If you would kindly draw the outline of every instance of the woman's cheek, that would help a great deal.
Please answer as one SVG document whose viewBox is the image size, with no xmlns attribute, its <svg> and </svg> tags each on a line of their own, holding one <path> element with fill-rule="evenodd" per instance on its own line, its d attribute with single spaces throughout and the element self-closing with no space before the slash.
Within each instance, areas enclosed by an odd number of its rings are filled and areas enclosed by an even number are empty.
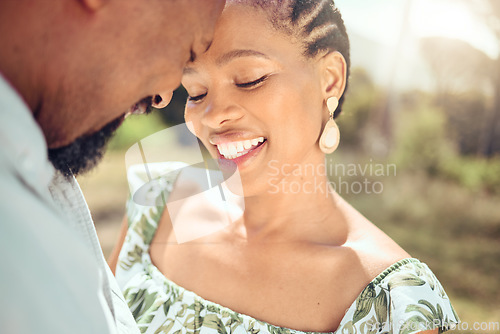
<svg viewBox="0 0 500 334">
<path fill-rule="evenodd" d="M 195 122 L 194 117 L 192 117 L 192 112 L 186 109 L 185 111 L 185 115 L 184 116 L 186 125 L 189 131 L 194 135 L 198 137 L 197 133 L 196 135 Z"/>
</svg>

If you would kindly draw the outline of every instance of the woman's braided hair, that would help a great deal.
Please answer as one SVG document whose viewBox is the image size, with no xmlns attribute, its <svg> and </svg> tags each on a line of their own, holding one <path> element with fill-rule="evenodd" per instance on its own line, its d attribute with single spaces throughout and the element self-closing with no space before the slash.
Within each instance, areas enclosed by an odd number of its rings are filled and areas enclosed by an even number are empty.
<svg viewBox="0 0 500 334">
<path fill-rule="evenodd" d="M 337 51 L 344 56 L 347 65 L 346 77 L 346 90 L 350 69 L 350 63 L 349 40 L 344 23 L 341 15 L 333 0 L 231 0 L 227 2 L 245 4 L 262 8 L 269 16 L 270 21 L 275 28 L 295 37 L 304 47 L 304 56 L 311 58 L 323 52 L 325 53 Z M 339 105 L 335 112 L 334 118 L 340 113 L 345 94 L 343 94 L 339 101 Z"/>
</svg>

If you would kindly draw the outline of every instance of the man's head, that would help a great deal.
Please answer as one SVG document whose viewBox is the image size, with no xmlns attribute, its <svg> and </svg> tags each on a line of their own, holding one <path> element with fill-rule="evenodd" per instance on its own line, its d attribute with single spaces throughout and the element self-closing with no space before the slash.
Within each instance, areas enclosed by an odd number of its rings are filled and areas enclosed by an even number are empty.
<svg viewBox="0 0 500 334">
<path fill-rule="evenodd" d="M 93 166 L 86 159 L 101 152 L 107 138 L 121 123 L 126 112 L 143 111 L 154 101 L 160 106 L 168 102 L 171 92 L 179 85 L 184 65 L 191 59 L 206 50 L 210 44 L 216 19 L 224 6 L 224 0 L 50 0 L 5 0 L 0 3 L 0 41 L 2 48 L 0 55 L 0 72 L 7 78 L 26 100 L 43 131 L 50 151 L 50 156 L 56 167 L 62 169 L 67 166 L 77 173 L 79 168 Z M 75 158 L 80 161 L 72 163 Z"/>
</svg>

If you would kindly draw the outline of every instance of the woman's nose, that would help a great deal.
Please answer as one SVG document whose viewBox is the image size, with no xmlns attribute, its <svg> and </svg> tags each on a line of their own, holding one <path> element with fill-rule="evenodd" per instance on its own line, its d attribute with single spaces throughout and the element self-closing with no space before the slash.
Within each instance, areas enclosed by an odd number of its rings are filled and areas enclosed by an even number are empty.
<svg viewBox="0 0 500 334">
<path fill-rule="evenodd" d="M 226 101 L 222 103 L 213 102 L 208 105 L 202 117 L 202 123 L 206 126 L 213 129 L 218 129 L 224 126 L 229 126 L 232 122 L 242 118 L 244 114 L 244 110 L 238 105 L 230 103 Z"/>
<path fill-rule="evenodd" d="M 172 98 L 173 92 L 163 92 L 165 93 L 158 94 L 153 97 L 152 106 L 158 109 L 160 109 L 166 107 L 170 102 Z"/>
</svg>

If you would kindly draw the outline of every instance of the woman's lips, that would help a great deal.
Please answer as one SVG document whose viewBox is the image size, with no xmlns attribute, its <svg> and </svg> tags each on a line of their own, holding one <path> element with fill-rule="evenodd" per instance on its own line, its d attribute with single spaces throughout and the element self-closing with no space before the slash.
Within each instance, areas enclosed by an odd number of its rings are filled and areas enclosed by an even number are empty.
<svg viewBox="0 0 500 334">
<path fill-rule="evenodd" d="M 267 145 L 267 139 L 263 139 L 262 141 L 258 142 L 258 144 L 248 149 L 244 149 L 243 154 L 239 155 L 229 158 L 221 154 L 219 150 L 219 159 L 221 164 L 233 167 L 235 163 L 239 167 L 244 166 L 246 162 L 258 155 L 262 149 Z"/>
</svg>

